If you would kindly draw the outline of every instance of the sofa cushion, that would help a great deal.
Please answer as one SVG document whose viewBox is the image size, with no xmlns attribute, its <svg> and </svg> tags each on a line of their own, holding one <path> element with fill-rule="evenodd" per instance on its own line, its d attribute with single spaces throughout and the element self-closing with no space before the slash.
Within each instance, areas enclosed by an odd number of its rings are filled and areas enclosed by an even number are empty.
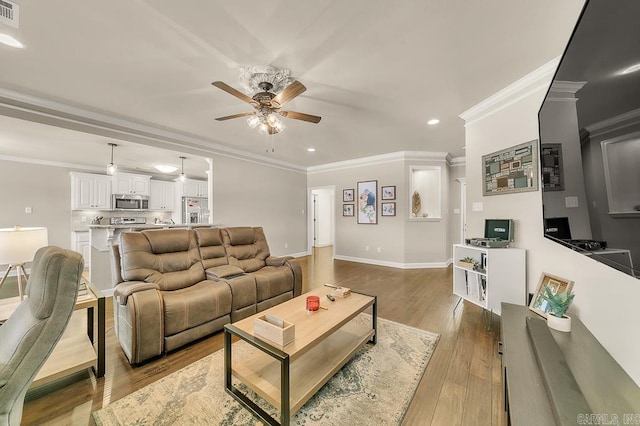
<svg viewBox="0 0 640 426">
<path fill-rule="evenodd" d="M 175 290 L 192 286 L 206 278 L 194 231 L 183 229 L 172 229 L 168 230 L 161 230 L 120 233 L 120 246 L 121 274 L 123 279 L 127 281 L 140 281 L 156 283 L 161 291 Z"/>
<path fill-rule="evenodd" d="M 164 304 L 165 335 L 169 336 L 197 326 L 229 314 L 231 310 L 231 291 L 226 283 L 206 280 L 186 288 L 161 293 Z"/>
<path fill-rule="evenodd" d="M 219 228 L 196 228 L 195 231 L 199 247 L 202 260 L 205 270 L 210 268 L 228 264 L 226 252 L 223 243 L 221 232 Z"/>
<path fill-rule="evenodd" d="M 294 281 L 292 269 L 284 267 L 267 266 L 252 274 L 255 278 L 256 282 L 257 296 L 257 301 L 260 302 L 289 291 L 293 291 L 293 285 Z"/>
<path fill-rule="evenodd" d="M 223 229 L 222 235 L 230 265 L 238 266 L 246 272 L 253 272 L 265 267 L 265 259 L 270 256 L 269 248 L 262 227 L 234 227 Z"/>
</svg>

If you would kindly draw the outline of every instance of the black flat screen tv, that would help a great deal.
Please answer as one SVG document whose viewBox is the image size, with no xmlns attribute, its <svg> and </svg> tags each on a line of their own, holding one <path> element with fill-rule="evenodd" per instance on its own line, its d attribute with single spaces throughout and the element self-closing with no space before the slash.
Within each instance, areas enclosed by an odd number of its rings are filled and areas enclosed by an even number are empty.
<svg viewBox="0 0 640 426">
<path fill-rule="evenodd" d="M 486 238 L 499 238 L 497 239 L 513 242 L 514 232 L 513 219 L 485 219 L 485 223 L 484 236 Z"/>
</svg>

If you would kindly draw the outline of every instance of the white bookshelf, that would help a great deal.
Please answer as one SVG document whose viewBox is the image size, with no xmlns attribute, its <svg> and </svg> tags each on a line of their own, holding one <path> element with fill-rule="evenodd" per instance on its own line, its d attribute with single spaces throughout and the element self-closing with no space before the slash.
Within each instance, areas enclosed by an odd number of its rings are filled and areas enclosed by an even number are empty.
<svg viewBox="0 0 640 426">
<path fill-rule="evenodd" d="M 525 261 L 525 250 L 518 248 L 486 248 L 457 244 L 453 248 L 453 293 L 461 298 L 498 314 L 501 310 L 501 301 L 520 305 L 526 305 L 526 284 Z M 468 256 L 486 267 L 478 269 L 467 268 L 459 265 L 459 261 Z"/>
</svg>

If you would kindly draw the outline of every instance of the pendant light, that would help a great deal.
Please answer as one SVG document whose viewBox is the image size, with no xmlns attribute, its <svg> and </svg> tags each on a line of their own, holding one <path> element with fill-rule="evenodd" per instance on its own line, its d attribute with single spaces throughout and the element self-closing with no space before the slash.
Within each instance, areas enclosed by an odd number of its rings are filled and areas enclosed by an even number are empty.
<svg viewBox="0 0 640 426">
<path fill-rule="evenodd" d="M 182 182 L 184 182 L 186 180 L 186 176 L 184 172 L 184 159 L 186 159 L 186 157 L 182 156 L 178 157 L 181 159 L 181 172 L 179 176 L 179 180 Z"/>
<path fill-rule="evenodd" d="M 114 147 L 118 146 L 117 144 L 113 143 L 109 143 L 107 144 L 111 146 L 111 160 L 107 167 L 107 174 L 109 175 L 113 175 L 116 173 L 117 169 L 117 165 L 114 164 Z"/>
</svg>

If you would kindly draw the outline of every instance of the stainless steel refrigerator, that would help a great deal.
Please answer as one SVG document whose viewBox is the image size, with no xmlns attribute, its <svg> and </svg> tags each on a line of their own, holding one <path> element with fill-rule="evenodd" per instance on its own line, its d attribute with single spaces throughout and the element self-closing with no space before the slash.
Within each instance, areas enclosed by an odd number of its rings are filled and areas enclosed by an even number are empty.
<svg viewBox="0 0 640 426">
<path fill-rule="evenodd" d="M 186 224 L 195 224 L 208 223 L 209 221 L 208 198 L 196 197 L 182 197 L 182 222 Z"/>
</svg>

